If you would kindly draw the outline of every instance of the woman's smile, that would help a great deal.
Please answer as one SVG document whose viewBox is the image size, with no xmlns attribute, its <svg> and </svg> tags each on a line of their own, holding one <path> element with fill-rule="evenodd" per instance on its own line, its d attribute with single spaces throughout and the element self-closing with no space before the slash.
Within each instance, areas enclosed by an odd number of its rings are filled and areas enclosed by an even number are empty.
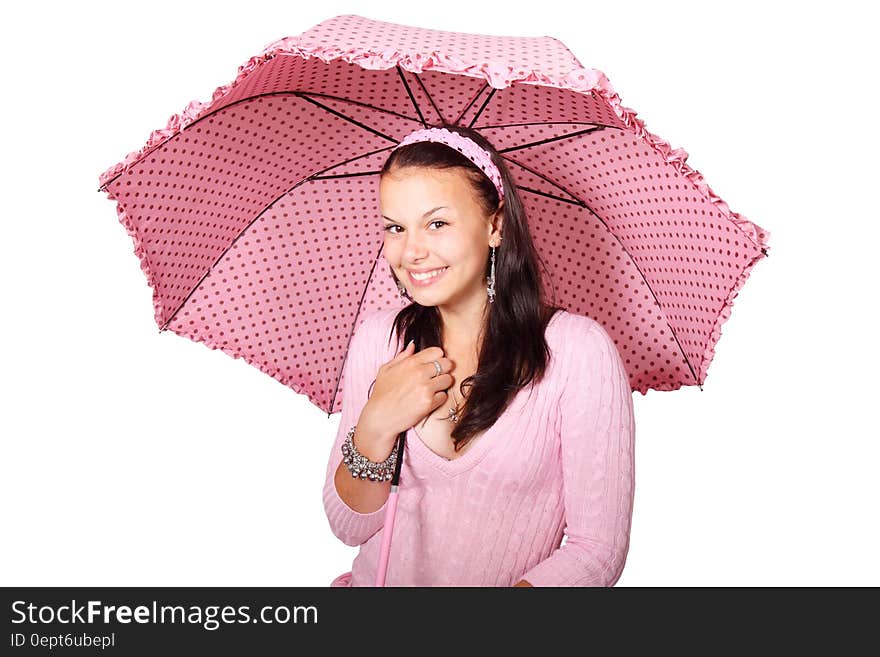
<svg viewBox="0 0 880 657">
<path fill-rule="evenodd" d="M 411 270 L 406 270 L 410 281 L 415 287 L 426 287 L 433 284 L 444 276 L 449 267 L 445 267 L 423 274 L 417 274 L 418 278 L 414 277 L 416 276 Z"/>
</svg>

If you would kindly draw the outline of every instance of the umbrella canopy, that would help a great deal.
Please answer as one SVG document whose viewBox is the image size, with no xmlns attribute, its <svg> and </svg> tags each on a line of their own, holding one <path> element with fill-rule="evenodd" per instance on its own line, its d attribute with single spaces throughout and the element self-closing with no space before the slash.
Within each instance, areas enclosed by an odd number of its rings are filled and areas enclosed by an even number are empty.
<svg viewBox="0 0 880 657">
<path fill-rule="evenodd" d="M 405 304 L 381 255 L 383 233 L 378 201 L 378 172 L 394 145 L 414 129 L 449 123 L 474 127 L 499 149 L 518 184 L 553 305 L 599 320 L 618 345 L 634 390 L 671 390 L 703 382 L 732 303 L 756 262 L 767 254 L 768 232 L 730 209 L 686 162 L 688 154 L 648 131 L 632 109 L 625 108 L 603 72 L 583 67 L 562 42 L 550 37 L 504 37 L 445 32 L 344 15 L 323 22 L 300 35 L 275 41 L 240 67 L 234 81 L 216 89 L 210 102 L 193 102 L 150 135 L 146 145 L 100 175 L 100 188 L 114 201 L 152 291 L 157 326 L 249 362 L 331 414 L 340 408 L 343 370 L 350 337 L 367 312 Z"/>
</svg>

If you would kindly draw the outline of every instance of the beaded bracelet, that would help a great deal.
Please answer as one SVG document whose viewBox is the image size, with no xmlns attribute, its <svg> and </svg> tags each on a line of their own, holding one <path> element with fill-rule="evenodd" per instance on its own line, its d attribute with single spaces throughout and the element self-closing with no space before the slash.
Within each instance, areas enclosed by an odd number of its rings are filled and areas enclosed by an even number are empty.
<svg viewBox="0 0 880 657">
<path fill-rule="evenodd" d="M 353 443 L 353 437 L 357 425 L 353 425 L 349 430 L 345 440 L 342 444 L 343 462 L 345 462 L 353 478 L 368 479 L 372 481 L 381 482 L 392 479 L 397 457 L 398 450 L 396 444 L 388 458 L 381 462 L 375 462 L 368 459 L 357 450 Z"/>
</svg>

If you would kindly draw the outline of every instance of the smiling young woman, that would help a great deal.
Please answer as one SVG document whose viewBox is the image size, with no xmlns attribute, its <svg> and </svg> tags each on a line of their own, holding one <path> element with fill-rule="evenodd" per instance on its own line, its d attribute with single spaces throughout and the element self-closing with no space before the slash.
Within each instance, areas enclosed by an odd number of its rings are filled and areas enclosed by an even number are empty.
<svg viewBox="0 0 880 657">
<path fill-rule="evenodd" d="M 392 551 L 387 586 L 611 586 L 618 580 L 628 550 L 632 500 L 634 422 L 629 380 L 613 341 L 596 321 L 547 304 L 525 210 L 510 172 L 494 147 L 474 129 L 448 125 L 414 132 L 393 149 L 381 171 L 378 189 L 384 235 L 383 254 L 398 289 L 411 303 L 402 309 L 386 309 L 368 314 L 350 342 L 351 365 L 344 380 L 342 420 L 328 467 L 323 495 L 332 530 L 345 544 L 361 546 L 351 572 L 338 577 L 332 585 L 371 586 L 376 572 L 390 482 L 354 479 L 339 450 L 350 430 L 354 430 L 353 446 L 373 462 L 390 456 L 397 433 L 407 431 Z M 436 392 L 427 414 L 413 411 L 425 388 Z"/>
</svg>

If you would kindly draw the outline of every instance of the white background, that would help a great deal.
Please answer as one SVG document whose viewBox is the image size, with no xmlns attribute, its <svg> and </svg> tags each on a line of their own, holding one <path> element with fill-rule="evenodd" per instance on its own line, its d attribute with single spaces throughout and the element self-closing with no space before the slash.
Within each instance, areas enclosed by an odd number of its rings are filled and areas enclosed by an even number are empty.
<svg viewBox="0 0 880 657">
<path fill-rule="evenodd" d="M 350 567 L 356 552 L 331 534 L 320 498 L 327 460 L 339 420 L 245 362 L 169 333 L 160 335 L 153 319 L 151 293 L 113 203 L 97 190 L 99 174 L 145 143 L 148 135 L 193 100 L 205 101 L 268 43 L 344 13 L 428 28 L 512 36 L 556 36 L 588 67 L 599 68 L 650 131 L 690 153 L 689 163 L 733 210 L 770 231 L 770 257 L 758 262 L 725 323 L 704 388 L 636 394 L 636 495 L 629 556 L 618 586 L 689 585 L 880 585 L 876 423 L 877 325 L 871 321 L 878 296 L 872 270 L 877 261 L 877 118 L 875 25 L 856 8 L 865 3 L 544 2 L 515 5 L 507 2 L 404 2 L 154 2 L 16 3 L 5 9 L 2 29 L 3 99 L 2 370 L 2 457 L 0 461 L 0 585 L 187 585 L 324 586 Z"/>
</svg>

